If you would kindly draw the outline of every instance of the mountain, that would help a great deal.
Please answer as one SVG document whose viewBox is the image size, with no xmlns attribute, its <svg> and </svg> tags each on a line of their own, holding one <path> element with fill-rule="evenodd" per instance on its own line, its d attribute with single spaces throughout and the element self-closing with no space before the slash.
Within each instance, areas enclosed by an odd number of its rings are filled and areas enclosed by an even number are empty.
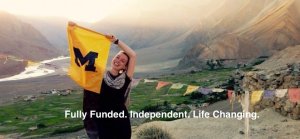
<svg viewBox="0 0 300 139">
<path fill-rule="evenodd" d="M 31 25 L 39 31 L 42 35 L 46 37 L 46 38 L 51 44 L 54 47 L 60 51 L 65 54 L 67 54 L 68 50 L 67 42 L 67 38 L 66 29 L 68 21 L 66 18 L 54 17 L 36 17 L 22 16 L 18 16 L 18 18 L 24 22 L 29 24 Z"/>
<path fill-rule="evenodd" d="M 296 45 L 298 46 L 290 46 L 276 53 L 271 57 L 267 60 L 261 64 L 256 66 L 257 69 L 270 69 L 275 70 L 280 68 L 285 67 L 289 64 L 300 63 L 300 45 Z"/>
<path fill-rule="evenodd" d="M 35 60 L 36 61 L 43 60 L 59 56 L 60 54 L 49 42 L 41 33 L 29 24 L 25 23 L 21 21 L 16 17 L 10 14 L 4 12 L 0 12 L 0 23 L 1 21 L 0 28 L 0 54 L 5 55 L 11 55 L 21 59 Z"/>
<path fill-rule="evenodd" d="M 242 59 L 252 59 L 261 56 L 269 56 L 289 46 L 300 44 L 300 15 L 299 11 L 300 7 L 299 1 L 295 0 L 276 0 L 272 1 L 268 0 L 244 0 L 240 8 L 224 17 L 205 31 L 209 33 L 204 33 L 204 37 L 208 38 L 206 42 L 200 42 L 192 48 L 195 49 L 200 45 L 205 45 L 205 48 L 199 48 L 202 50 L 197 50 L 198 55 L 194 57 L 190 57 L 189 55 L 194 55 L 189 51 L 181 61 L 179 66 L 184 67 L 188 62 L 190 66 L 192 61 L 204 61 L 208 59 L 234 59 L 238 61 Z M 228 1 L 223 4 L 226 5 L 233 1 Z"/>
<path fill-rule="evenodd" d="M 20 20 L 15 16 L 5 12 L 0 11 L 0 23 L 1 21 L 0 28 L 0 78 L 11 76 L 21 72 L 25 69 L 28 60 L 35 61 L 39 61 L 52 58 L 61 55 L 61 53 L 51 45 L 47 39 L 37 30 L 29 24 L 25 23 Z"/>
<path fill-rule="evenodd" d="M 132 3 L 126 3 L 120 8 L 100 21 L 92 24 L 88 24 L 76 23 L 78 24 L 102 33 L 112 33 L 128 44 L 131 47 L 136 50 L 139 57 L 138 60 L 138 65 L 155 64 L 161 62 L 173 61 L 182 58 L 187 51 L 199 42 L 199 34 L 191 34 L 200 28 L 203 28 L 202 24 L 202 20 L 206 18 L 207 13 L 214 13 L 216 8 L 225 0 L 218 0 L 212 1 L 206 0 L 200 1 L 196 0 L 178 1 L 169 1 L 171 0 L 164 1 L 154 0 L 152 1 L 136 1 Z M 30 24 L 41 32 L 49 41 L 54 47 L 67 54 L 67 44 L 65 28 L 67 20 L 62 18 L 50 17 L 23 17 L 19 16 L 22 21 Z M 111 47 L 114 52 L 119 49 L 115 47 Z"/>
<path fill-rule="evenodd" d="M 263 55 L 264 54 L 268 55 L 281 50 L 289 46 L 300 44 L 300 15 L 299 10 L 300 6 L 298 0 L 284 0 L 286 1 L 281 1 L 277 3 L 271 8 L 265 10 L 267 11 L 262 11 L 259 16 L 254 19 L 247 25 L 234 32 L 237 33 L 241 36 L 245 36 L 252 41 L 255 42 L 258 47 L 263 47 L 267 49 L 267 51 L 263 51 Z"/>
<path fill-rule="evenodd" d="M 102 33 L 112 33 L 125 42 L 137 52 L 138 58 L 137 65 L 151 65 L 161 63 L 172 62 L 181 60 L 180 65 L 182 67 L 194 65 L 199 65 L 199 68 L 208 59 L 224 59 L 235 60 L 238 62 L 262 56 L 270 56 L 288 46 L 293 46 L 299 44 L 299 25 L 299 0 L 216 0 L 212 1 L 206 0 L 200 1 L 196 0 L 180 1 L 164 1 L 155 0 L 151 1 L 136 1 L 132 3 L 124 3 L 124 6 L 115 11 L 100 21 L 92 24 L 76 23 Z M 21 17 L 22 21 L 30 24 L 39 30 L 53 46 L 66 54 L 68 53 L 66 35 L 65 29 L 67 20 L 62 18 L 47 17 L 39 18 L 35 18 Z M 119 49 L 116 47 L 112 47 L 112 55 Z M 149 67 L 155 69 L 161 68 L 161 66 Z"/>
<path fill-rule="evenodd" d="M 29 16 L 24 16 L 18 15 L 17 17 L 24 22 L 29 24 L 31 25 L 39 31 L 42 35 L 46 37 L 46 39 L 50 42 L 52 46 L 59 50 L 62 54 L 67 55 L 69 54 L 67 40 L 67 25 L 69 20 L 67 18 L 59 17 L 52 17 L 48 16 L 42 17 L 44 16 L 39 17 Z M 91 23 L 81 22 L 75 22 L 79 25 L 89 28 L 91 25 Z"/>
<path fill-rule="evenodd" d="M 215 21 L 213 25 L 212 23 L 211 29 L 216 35 L 220 34 L 229 33 L 238 28 L 242 26 L 248 22 L 260 13 L 267 6 L 271 4 L 275 0 L 239 0 L 241 1 L 233 0 L 226 0 L 224 4 L 213 13 L 210 17 L 214 18 L 218 17 L 218 21 Z"/>
<path fill-rule="evenodd" d="M 213 11 L 213 6 L 224 0 L 212 1 L 214 2 L 209 1 L 205 3 L 196 0 L 180 1 L 156 1 L 156 3 L 149 1 L 138 2 L 137 4 L 127 5 L 127 8 L 122 9 L 96 23 L 92 27 L 93 29 L 104 33 L 112 33 L 128 44 L 131 47 L 136 50 L 138 57 L 137 61 L 138 65 L 156 64 L 158 63 L 172 61 L 182 58 L 187 51 L 200 40 L 191 33 L 195 31 L 195 26 L 201 25 L 201 20 L 205 18 L 207 12 Z M 161 68 L 159 67 L 151 67 L 154 68 Z"/>
</svg>

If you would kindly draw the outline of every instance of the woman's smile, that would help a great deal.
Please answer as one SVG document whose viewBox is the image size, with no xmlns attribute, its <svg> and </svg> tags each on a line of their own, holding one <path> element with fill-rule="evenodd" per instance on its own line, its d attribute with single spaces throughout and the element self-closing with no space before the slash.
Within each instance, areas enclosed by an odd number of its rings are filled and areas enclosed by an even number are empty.
<svg viewBox="0 0 300 139">
<path fill-rule="evenodd" d="M 115 67 L 116 66 L 118 66 L 120 65 L 116 62 L 114 62 Z"/>
</svg>

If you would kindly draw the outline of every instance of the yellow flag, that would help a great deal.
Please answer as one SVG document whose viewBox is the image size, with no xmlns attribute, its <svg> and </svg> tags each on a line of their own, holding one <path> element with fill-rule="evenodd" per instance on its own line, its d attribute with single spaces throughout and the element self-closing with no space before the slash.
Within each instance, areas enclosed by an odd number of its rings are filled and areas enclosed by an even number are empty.
<svg viewBox="0 0 300 139">
<path fill-rule="evenodd" d="M 182 95 L 184 96 L 188 95 L 197 90 L 198 90 L 199 86 L 196 86 L 188 85 L 186 92 Z"/>
<path fill-rule="evenodd" d="M 261 100 L 262 96 L 264 91 L 262 90 L 258 91 L 253 91 L 251 95 L 251 100 L 250 101 L 251 105 L 254 105 Z"/>
<path fill-rule="evenodd" d="M 100 93 L 101 85 L 106 66 L 107 61 L 111 42 L 103 35 L 99 33 L 90 30 L 76 25 L 69 25 L 67 29 L 68 36 L 68 40 L 70 56 L 70 66 L 68 72 L 69 76 L 78 84 L 85 89 L 96 93 Z"/>
</svg>

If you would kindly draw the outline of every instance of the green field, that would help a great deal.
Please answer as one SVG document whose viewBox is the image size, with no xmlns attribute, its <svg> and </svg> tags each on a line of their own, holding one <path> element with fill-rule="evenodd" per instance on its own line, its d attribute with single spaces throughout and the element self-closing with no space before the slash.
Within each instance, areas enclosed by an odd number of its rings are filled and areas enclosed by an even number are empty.
<svg viewBox="0 0 300 139">
<path fill-rule="evenodd" d="M 0 106 L 0 134 L 17 133 L 21 133 L 25 136 L 32 135 L 40 135 L 42 136 L 55 134 L 68 131 L 68 132 L 75 131 L 83 128 L 82 124 L 80 119 L 65 119 L 64 112 L 66 109 L 70 109 L 71 111 L 80 110 L 82 107 L 82 92 L 73 92 L 73 95 L 63 96 L 53 95 L 43 96 L 39 97 L 36 101 L 29 102 L 25 101 L 19 101 L 13 104 L 8 105 Z M 29 130 L 30 127 L 37 127 L 37 130 Z"/>
<path fill-rule="evenodd" d="M 49 136 L 61 133 L 72 132 L 77 131 L 83 128 L 82 121 L 81 119 L 70 119 L 72 118 L 65 119 L 64 115 L 64 111 L 68 109 L 72 111 L 81 110 L 82 108 L 82 91 L 73 91 L 70 95 L 64 96 L 60 96 L 56 94 L 52 95 L 45 95 L 39 96 L 37 100 L 28 102 L 23 100 L 18 101 L 12 104 L 0 106 L 0 135 L 6 134 L 19 133 L 26 137 L 34 137 Z M 199 104 L 204 101 L 200 99 L 191 99 L 190 96 L 183 96 L 187 86 L 177 90 L 169 89 L 171 85 L 166 86 L 157 91 L 155 88 L 157 83 L 144 83 L 142 80 L 139 85 L 131 91 L 131 103 L 130 110 L 139 111 L 144 109 L 150 106 L 154 106 L 166 104 L 174 105 L 187 104 Z M 233 69 L 220 69 L 222 70 L 205 71 L 174 75 L 167 75 L 156 78 L 156 80 L 173 82 L 174 83 L 181 83 L 206 87 L 224 82 L 227 80 L 232 73 Z"/>
<path fill-rule="evenodd" d="M 130 109 L 133 110 L 140 110 L 144 107 L 148 105 L 155 105 L 158 103 L 162 103 L 166 101 L 167 101 L 172 104 L 182 104 L 182 103 L 191 101 L 190 97 L 188 96 L 183 96 L 184 92 L 185 92 L 187 87 L 186 85 L 182 88 L 177 90 L 175 89 L 169 89 L 171 85 L 166 86 L 162 88 L 159 90 L 155 90 L 157 83 L 145 83 L 141 81 L 139 85 L 131 91 L 131 102 Z M 209 87 L 213 85 L 222 83 L 226 81 L 232 73 L 234 69 L 219 69 L 221 70 L 206 71 L 191 73 L 175 75 L 171 75 L 161 76 L 160 78 L 156 78 L 156 80 L 162 81 L 166 81 L 174 83 L 182 83 L 190 85 L 194 85 L 204 87 Z M 196 103 L 200 101 L 202 100 L 196 100 L 197 102 L 193 102 L 191 103 Z"/>
</svg>

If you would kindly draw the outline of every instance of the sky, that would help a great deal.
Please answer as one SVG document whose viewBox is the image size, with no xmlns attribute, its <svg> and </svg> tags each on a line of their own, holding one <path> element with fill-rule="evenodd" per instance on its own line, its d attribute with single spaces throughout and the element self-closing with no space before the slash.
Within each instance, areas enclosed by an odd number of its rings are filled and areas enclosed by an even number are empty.
<svg viewBox="0 0 300 139">
<path fill-rule="evenodd" d="M 119 8 L 120 8 L 123 3 L 122 0 L 0 0 L 0 10 L 8 12 L 13 14 L 29 16 L 50 16 L 65 17 L 72 20 L 76 21 L 93 22 L 100 20 Z"/>
<path fill-rule="evenodd" d="M 209 0 L 0 0 L 0 10 L 8 12 L 12 14 L 22 15 L 27 16 L 51 16 L 62 17 L 67 18 L 73 21 L 94 22 L 98 21 L 108 16 L 117 12 L 126 12 L 134 14 L 135 12 L 145 10 L 166 10 L 166 11 L 174 6 L 187 6 L 191 6 L 195 3 L 200 3 L 204 4 L 209 2 Z"/>
</svg>

